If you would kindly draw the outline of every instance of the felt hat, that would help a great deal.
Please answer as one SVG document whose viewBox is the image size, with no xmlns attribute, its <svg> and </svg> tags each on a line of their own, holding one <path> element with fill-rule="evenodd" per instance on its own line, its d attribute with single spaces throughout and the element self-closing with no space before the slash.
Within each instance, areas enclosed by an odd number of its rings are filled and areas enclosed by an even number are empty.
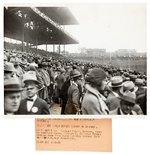
<svg viewBox="0 0 150 155">
<path fill-rule="evenodd" d="M 132 105 L 136 104 L 136 95 L 133 93 L 129 91 L 128 92 L 123 95 L 124 96 L 119 97 L 120 99 L 129 103 Z"/>
<path fill-rule="evenodd" d="M 123 82 L 123 78 L 120 76 L 115 76 L 113 77 L 112 77 L 109 84 L 107 84 L 111 87 L 121 87 Z"/>
<path fill-rule="evenodd" d="M 91 83 L 97 85 L 99 85 L 107 76 L 104 70 L 100 68 L 95 68 L 93 69 L 89 69 L 89 71 L 86 76 L 85 80 L 87 83 Z"/>
<path fill-rule="evenodd" d="M 134 92 L 136 92 L 138 89 L 137 85 L 136 87 L 135 84 L 131 81 L 125 81 L 122 85 L 121 90 L 120 88 L 120 93 L 123 94 L 127 91 Z"/>
<path fill-rule="evenodd" d="M 70 74 L 70 78 L 81 77 L 82 76 L 80 72 L 77 70 L 75 69 L 71 71 Z"/>
<path fill-rule="evenodd" d="M 26 72 L 23 76 L 23 82 L 25 83 L 29 81 L 32 81 L 36 83 L 37 84 L 41 84 L 37 79 L 36 72 L 34 71 L 30 71 Z"/>
<path fill-rule="evenodd" d="M 6 62 L 4 65 L 4 71 L 16 72 L 15 71 L 14 64 L 9 62 Z"/>
<path fill-rule="evenodd" d="M 140 86 L 144 85 L 144 80 L 139 78 L 138 77 L 135 81 L 135 85 L 139 85 L 137 86 L 142 85 Z"/>
<path fill-rule="evenodd" d="M 135 81 L 136 78 L 137 80 L 137 75 L 131 74 L 130 77 L 131 81 Z"/>
<path fill-rule="evenodd" d="M 16 92 L 21 91 L 24 89 L 21 87 L 21 83 L 17 77 L 11 77 L 4 80 L 4 91 L 7 92 Z"/>
<path fill-rule="evenodd" d="M 66 72 L 65 71 L 65 70 L 66 69 L 62 68 L 58 70 L 62 73 Z"/>
<path fill-rule="evenodd" d="M 125 77 L 124 81 L 130 81 L 130 78 L 129 77 Z"/>
</svg>

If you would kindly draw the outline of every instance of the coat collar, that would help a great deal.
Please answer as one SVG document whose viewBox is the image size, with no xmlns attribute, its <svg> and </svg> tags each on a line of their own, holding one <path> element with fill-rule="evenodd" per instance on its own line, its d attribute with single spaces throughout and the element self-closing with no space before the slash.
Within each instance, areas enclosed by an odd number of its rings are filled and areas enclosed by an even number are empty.
<svg viewBox="0 0 150 155">
<path fill-rule="evenodd" d="M 105 103 L 106 99 L 101 93 L 100 95 L 100 92 L 94 88 L 92 87 L 88 84 L 86 84 L 85 87 L 87 90 L 88 91 L 97 97 L 98 101 L 100 105 L 100 110 L 101 110 L 103 114 L 109 114 L 109 110 Z"/>
<path fill-rule="evenodd" d="M 93 88 L 91 85 L 87 84 L 85 86 L 86 90 L 96 95 L 97 97 L 97 95 L 102 98 L 103 101 L 106 101 L 106 98 L 101 94 L 100 93 L 97 89 Z"/>
</svg>

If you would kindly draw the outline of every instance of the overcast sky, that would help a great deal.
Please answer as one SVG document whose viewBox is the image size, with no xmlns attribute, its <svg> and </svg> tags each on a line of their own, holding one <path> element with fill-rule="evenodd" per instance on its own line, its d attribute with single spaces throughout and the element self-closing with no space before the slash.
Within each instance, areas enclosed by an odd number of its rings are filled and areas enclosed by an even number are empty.
<svg viewBox="0 0 150 155">
<path fill-rule="evenodd" d="M 76 18 L 78 20 L 79 24 L 78 26 L 66 26 L 66 30 L 75 36 L 76 39 L 79 40 L 80 44 L 78 45 L 72 46 L 74 45 L 68 46 L 67 44 L 66 49 L 71 50 L 71 48 L 73 53 L 76 50 L 80 47 L 93 48 L 106 48 L 107 51 L 113 51 L 117 49 L 136 49 L 138 53 L 139 52 L 146 52 L 146 5 L 141 3 L 131 4 L 133 3 L 125 3 L 127 4 L 121 3 L 120 4 L 114 3 L 113 4 L 109 3 L 104 4 L 102 3 L 96 3 L 98 4 L 90 3 L 92 4 L 84 3 L 85 4 L 79 3 L 81 4 L 71 4 L 66 6 L 68 6 L 70 10 Z"/>
</svg>

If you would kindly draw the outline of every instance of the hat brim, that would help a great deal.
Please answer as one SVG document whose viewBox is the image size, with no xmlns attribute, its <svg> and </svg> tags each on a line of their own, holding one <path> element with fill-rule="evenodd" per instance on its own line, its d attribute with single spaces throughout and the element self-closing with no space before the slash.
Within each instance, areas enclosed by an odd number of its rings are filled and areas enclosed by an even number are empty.
<svg viewBox="0 0 150 155">
<path fill-rule="evenodd" d="M 5 82 L 4 87 L 4 91 L 23 91 L 23 89 L 21 85 L 19 84 L 7 84 L 9 83 L 6 84 Z"/>
<path fill-rule="evenodd" d="M 143 86 L 144 84 L 142 81 L 141 83 L 135 82 L 135 85 L 139 86 Z"/>
<path fill-rule="evenodd" d="M 126 92 L 124 90 L 123 92 L 123 87 L 120 88 L 120 92 L 122 95 Z M 133 91 L 131 92 L 135 92 L 139 89 L 137 88 L 139 87 L 135 86 Z M 130 90 L 129 89 L 129 91 L 130 91 Z"/>
<path fill-rule="evenodd" d="M 23 91 L 23 88 L 16 89 L 14 88 L 6 88 L 5 87 L 4 92 L 19 92 Z"/>
<path fill-rule="evenodd" d="M 27 63 L 21 63 L 18 65 L 23 66 L 27 66 Z"/>
<path fill-rule="evenodd" d="M 37 84 L 42 84 L 42 83 L 36 80 L 32 79 L 27 79 L 23 81 L 26 85 L 26 82 L 31 81 L 35 82 Z"/>
<path fill-rule="evenodd" d="M 75 76 L 71 76 L 70 78 L 81 77 L 83 75 L 73 75 Z"/>
<path fill-rule="evenodd" d="M 112 83 L 110 81 L 108 84 L 109 87 L 122 87 L 122 84 L 116 85 L 112 85 Z"/>
<path fill-rule="evenodd" d="M 119 99 L 124 100 L 122 101 L 128 102 L 134 105 L 136 104 L 136 101 L 129 100 L 131 99 L 129 98 L 125 98 L 120 96 Z"/>
<path fill-rule="evenodd" d="M 17 70 L 13 69 L 4 69 L 4 72 L 15 72 Z"/>
</svg>

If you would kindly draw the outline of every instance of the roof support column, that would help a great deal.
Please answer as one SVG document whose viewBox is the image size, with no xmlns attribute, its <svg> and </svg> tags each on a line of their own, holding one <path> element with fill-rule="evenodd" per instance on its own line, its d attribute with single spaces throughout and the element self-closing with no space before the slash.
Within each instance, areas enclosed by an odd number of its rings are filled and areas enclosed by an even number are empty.
<svg viewBox="0 0 150 155">
<path fill-rule="evenodd" d="M 38 46 L 36 44 L 36 52 L 38 52 Z"/>
<path fill-rule="evenodd" d="M 47 41 L 46 43 L 46 53 L 47 51 Z"/>
<path fill-rule="evenodd" d="M 29 42 L 27 40 L 26 45 L 27 53 L 29 50 Z"/>
<path fill-rule="evenodd" d="M 36 52 L 38 52 L 38 36 L 36 36 Z"/>
<path fill-rule="evenodd" d="M 24 52 L 24 26 L 23 26 L 23 30 L 22 30 L 22 52 Z M 24 25 L 24 24 L 23 24 Z"/>
<path fill-rule="evenodd" d="M 60 54 L 61 48 L 60 50 L 61 47 L 59 43 L 58 50 L 59 56 Z"/>
<path fill-rule="evenodd" d="M 64 55 L 66 55 L 65 48 L 65 43 L 63 47 L 64 47 Z"/>
<path fill-rule="evenodd" d="M 53 44 L 53 54 L 55 51 L 55 44 Z"/>
<path fill-rule="evenodd" d="M 30 49 L 31 51 L 32 44 L 30 42 Z"/>
</svg>

